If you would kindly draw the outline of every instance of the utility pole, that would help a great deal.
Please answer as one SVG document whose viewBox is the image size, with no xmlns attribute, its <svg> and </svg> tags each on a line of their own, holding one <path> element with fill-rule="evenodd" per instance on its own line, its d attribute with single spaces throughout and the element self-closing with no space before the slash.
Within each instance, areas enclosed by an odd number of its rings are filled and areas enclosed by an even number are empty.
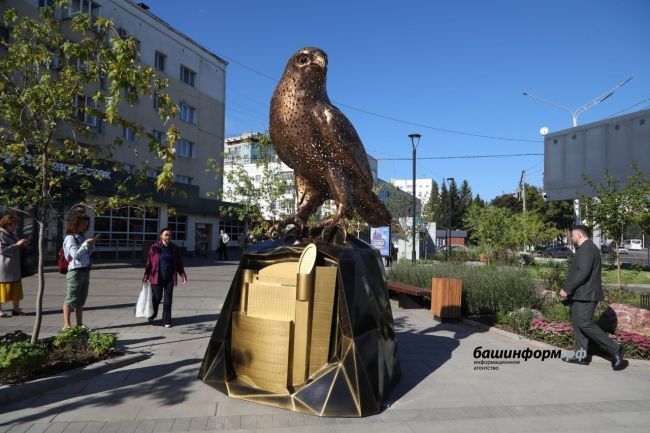
<svg viewBox="0 0 650 433">
<path fill-rule="evenodd" d="M 522 171 L 519 184 L 520 190 L 522 194 L 523 204 L 523 212 L 525 215 L 526 211 L 526 191 L 525 174 L 525 170 L 522 170 Z"/>
</svg>

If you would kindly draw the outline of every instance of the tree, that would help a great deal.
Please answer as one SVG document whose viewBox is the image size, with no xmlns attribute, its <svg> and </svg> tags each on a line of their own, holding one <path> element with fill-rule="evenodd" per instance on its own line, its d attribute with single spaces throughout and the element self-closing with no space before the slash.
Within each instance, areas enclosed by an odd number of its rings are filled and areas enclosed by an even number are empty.
<svg viewBox="0 0 650 433">
<path fill-rule="evenodd" d="M 514 213 L 522 211 L 522 207 L 520 202 L 518 198 L 512 194 L 502 194 L 492 199 L 490 205 L 500 208 L 504 208 Z"/>
<path fill-rule="evenodd" d="M 639 169 L 637 165 L 633 165 L 634 172 L 630 179 L 628 187 L 631 197 L 632 206 L 634 210 L 632 217 L 632 224 L 638 226 L 641 232 L 646 235 L 650 235 L 650 182 L 645 174 Z M 650 247 L 649 250 L 650 255 Z"/>
<path fill-rule="evenodd" d="M 471 189 L 467 180 L 463 180 L 460 190 L 459 195 L 459 227 L 464 227 L 463 219 L 469 210 L 473 202 L 473 198 Z"/>
<path fill-rule="evenodd" d="M 490 205 L 482 207 L 474 203 L 470 208 L 465 218 L 465 225 L 471 234 L 471 239 L 477 242 L 480 248 L 489 255 L 494 252 L 507 249 L 517 244 L 518 240 L 515 235 L 516 230 L 512 212 L 508 209 Z"/>
<path fill-rule="evenodd" d="M 508 209 L 490 205 L 482 207 L 474 203 L 470 208 L 465 219 L 465 224 L 471 234 L 471 238 L 477 242 L 480 248 L 487 253 L 509 250 L 513 251 L 524 245 L 529 245 L 549 240 L 557 236 L 558 231 L 549 224 L 544 222 L 540 214 L 536 212 L 518 213 L 514 214 Z"/>
<path fill-rule="evenodd" d="M 644 174 L 639 170 L 638 166 L 633 165 L 633 174 L 628 180 L 626 188 L 621 187 L 619 180 L 611 176 L 607 170 L 604 171 L 604 182 L 597 184 L 587 176 L 584 181 L 596 191 L 596 197 L 581 197 L 585 207 L 585 219 L 598 225 L 603 233 L 613 240 L 616 253 L 617 277 L 619 288 L 622 288 L 620 265 L 620 255 L 618 248 L 622 243 L 625 227 L 631 223 L 636 222 L 643 225 L 648 216 L 648 209 L 650 209 L 650 199 L 648 194 L 650 188 Z"/>
<path fill-rule="evenodd" d="M 0 193 L 0 203 L 15 211 L 34 215 L 38 228 L 38 290 L 36 300 L 36 318 L 31 342 L 36 342 L 40 331 L 44 285 L 43 271 L 45 234 L 56 205 L 73 190 L 83 196 L 92 190 L 93 182 L 102 177 L 97 168 L 110 164 L 111 151 L 122 142 L 101 146 L 91 146 L 82 142 L 96 132 L 96 125 L 106 124 L 132 128 L 137 135 L 145 133 L 138 124 L 121 116 L 120 111 L 124 104 L 135 104 L 143 96 L 157 93 L 159 101 L 159 114 L 165 122 L 174 116 L 176 108 L 162 91 L 166 86 L 165 80 L 157 77 L 153 69 L 141 67 L 137 61 L 137 45 L 135 40 L 121 38 L 110 20 L 81 13 L 64 22 L 57 18 L 54 10 L 69 6 L 66 0 L 56 0 L 53 7 L 39 8 L 39 18 L 21 17 L 11 8 L 4 10 L 3 23 L 10 30 L 9 40 L 2 43 L 7 52 L 0 59 L 0 141 L 4 162 L 0 167 L 0 178 L 4 179 Z M 162 161 L 162 170 L 157 179 L 157 189 L 168 190 L 173 182 L 174 144 L 179 133 L 172 126 L 167 132 L 167 144 L 163 145 L 149 135 L 149 150 Z M 105 200 L 106 206 L 117 206 L 143 201 L 144 197 L 130 193 L 129 185 L 141 180 L 147 168 L 141 167 L 136 173 L 126 174 L 125 180 L 115 185 L 116 195 Z M 115 163 L 111 169 L 122 170 L 122 164 Z M 99 83 L 106 83 L 105 91 Z"/>
<path fill-rule="evenodd" d="M 423 217 L 426 222 L 440 222 L 439 216 L 441 211 L 440 190 L 438 185 L 436 181 L 433 181 L 432 186 L 432 190 L 427 202 L 424 207 Z"/>
<path fill-rule="evenodd" d="M 295 206 L 294 200 L 284 199 L 286 192 L 293 187 L 293 181 L 287 177 L 273 150 L 273 146 L 269 134 L 265 132 L 257 135 L 254 139 L 257 150 L 257 158 L 254 164 L 255 170 L 260 175 L 251 175 L 240 155 L 229 154 L 225 155 L 226 165 L 223 169 L 217 160 L 209 160 L 207 174 L 211 170 L 226 179 L 228 186 L 220 192 L 222 200 L 237 202 L 236 206 L 224 204 L 220 209 L 221 213 L 250 223 L 250 230 L 254 236 L 264 236 L 272 224 L 294 212 Z M 271 215 L 270 224 L 265 217 L 265 211 Z"/>
</svg>

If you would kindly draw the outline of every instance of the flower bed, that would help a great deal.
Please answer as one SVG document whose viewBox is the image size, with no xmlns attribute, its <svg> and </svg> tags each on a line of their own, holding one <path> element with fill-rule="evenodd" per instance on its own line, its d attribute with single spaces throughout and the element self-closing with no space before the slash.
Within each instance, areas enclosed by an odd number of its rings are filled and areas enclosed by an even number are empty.
<svg viewBox="0 0 650 433">
<path fill-rule="evenodd" d="M 55 336 L 41 340 L 35 344 L 31 343 L 28 335 L 20 331 L 14 332 L 0 336 L 0 384 L 15 384 L 57 374 L 65 371 L 92 364 L 99 361 L 124 354 L 115 349 L 117 338 L 116 334 L 93 332 L 81 327 L 65 329 Z"/>
<path fill-rule="evenodd" d="M 530 326 L 530 337 L 563 348 L 569 348 L 575 345 L 572 326 L 568 323 L 551 323 L 542 318 L 532 319 Z M 618 331 L 614 334 L 609 336 L 623 345 L 626 356 L 631 358 L 650 359 L 650 338 L 642 335 L 622 331 Z"/>
</svg>

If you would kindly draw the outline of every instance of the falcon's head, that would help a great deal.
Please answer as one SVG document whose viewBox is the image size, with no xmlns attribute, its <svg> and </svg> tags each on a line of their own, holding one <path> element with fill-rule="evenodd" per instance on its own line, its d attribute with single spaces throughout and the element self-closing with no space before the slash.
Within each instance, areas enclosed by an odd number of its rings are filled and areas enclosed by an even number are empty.
<svg viewBox="0 0 650 433">
<path fill-rule="evenodd" d="M 327 71 L 327 54 L 319 48 L 307 47 L 298 51 L 290 58 L 286 67 L 285 74 L 290 73 L 293 77 L 298 77 L 303 84 L 310 83 L 318 87 L 324 85 Z"/>
</svg>

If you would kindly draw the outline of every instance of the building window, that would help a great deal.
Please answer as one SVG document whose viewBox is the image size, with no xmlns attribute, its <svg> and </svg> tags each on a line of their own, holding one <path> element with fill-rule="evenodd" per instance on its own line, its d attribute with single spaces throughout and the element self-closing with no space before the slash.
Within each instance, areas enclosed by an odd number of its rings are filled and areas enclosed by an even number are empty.
<svg viewBox="0 0 650 433">
<path fill-rule="evenodd" d="M 183 103 L 180 103 L 180 119 L 193 124 L 195 123 L 195 108 L 190 106 Z"/>
<path fill-rule="evenodd" d="M 187 216 L 183 215 L 168 215 L 168 226 L 171 231 L 172 235 L 172 241 L 183 242 L 187 239 Z"/>
<path fill-rule="evenodd" d="M 91 97 L 83 95 L 77 95 L 74 101 L 74 118 L 90 126 L 94 127 L 98 127 L 99 123 L 97 117 L 90 114 L 91 113 L 86 111 L 88 107 L 94 107 L 93 101 Z"/>
<path fill-rule="evenodd" d="M 165 136 L 166 137 L 164 132 L 157 130 L 154 129 L 153 132 L 153 136 L 155 140 L 161 144 L 164 144 L 165 140 Z"/>
<path fill-rule="evenodd" d="M 94 230 L 95 234 L 102 234 L 102 246 L 107 242 L 111 249 L 123 247 L 141 248 L 144 243 L 158 240 L 159 208 L 143 209 L 132 207 L 126 207 L 124 208 L 108 210 L 105 214 L 96 215 L 94 222 Z"/>
<path fill-rule="evenodd" d="M 180 70 L 180 80 L 185 83 L 193 87 L 195 86 L 195 82 L 196 72 L 193 71 L 185 66 L 181 65 Z"/>
<path fill-rule="evenodd" d="M 239 233 L 245 233 L 245 223 L 241 221 L 235 220 L 222 220 L 219 229 L 223 229 L 229 236 L 231 240 L 235 240 L 239 238 Z"/>
<path fill-rule="evenodd" d="M 86 13 L 93 17 L 98 17 L 99 13 L 100 5 L 95 2 L 91 0 L 70 0 L 70 10 L 72 14 Z"/>
<path fill-rule="evenodd" d="M 194 143 L 188 140 L 180 139 L 176 144 L 176 151 L 177 155 L 190 158 L 194 158 Z"/>
<path fill-rule="evenodd" d="M 123 139 L 127 141 L 134 141 L 135 137 L 135 132 L 133 128 L 129 127 L 123 127 Z"/>
<path fill-rule="evenodd" d="M 192 177 L 187 176 L 183 175 L 175 175 L 175 182 L 184 184 L 191 185 L 192 183 Z"/>
<path fill-rule="evenodd" d="M 39 0 L 39 7 L 50 7 L 54 6 L 54 0 Z"/>
<path fill-rule="evenodd" d="M 152 179 L 156 179 L 161 172 L 161 171 L 151 168 L 147 168 L 145 171 L 146 178 L 147 177 Z"/>
<path fill-rule="evenodd" d="M 153 95 L 153 107 L 156 111 L 160 106 L 160 97 L 159 93 L 155 92 Z"/>
<path fill-rule="evenodd" d="M 155 68 L 159 70 L 164 72 L 165 71 L 165 67 L 166 55 L 156 50 L 155 55 Z"/>
</svg>

